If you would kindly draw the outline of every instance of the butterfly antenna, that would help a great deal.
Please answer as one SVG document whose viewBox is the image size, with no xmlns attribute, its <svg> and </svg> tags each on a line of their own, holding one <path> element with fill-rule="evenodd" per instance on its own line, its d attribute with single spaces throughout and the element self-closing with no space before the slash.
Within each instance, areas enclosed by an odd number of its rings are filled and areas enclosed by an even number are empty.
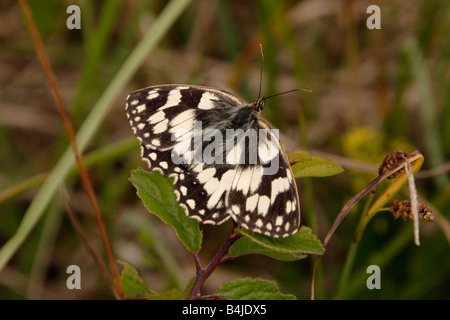
<svg viewBox="0 0 450 320">
<path fill-rule="evenodd" d="M 256 101 L 258 101 L 260 98 L 261 94 L 263 71 L 263 66 L 264 60 L 263 49 L 262 44 L 260 44 L 261 56 L 261 62 L 260 79 L 259 90 L 258 97 Z"/>
<path fill-rule="evenodd" d="M 312 92 L 312 90 L 308 89 L 298 88 L 300 89 L 295 89 L 286 91 L 262 98 L 262 100 L 266 100 L 273 97 L 289 93 L 297 91 L 301 91 Z"/>
</svg>

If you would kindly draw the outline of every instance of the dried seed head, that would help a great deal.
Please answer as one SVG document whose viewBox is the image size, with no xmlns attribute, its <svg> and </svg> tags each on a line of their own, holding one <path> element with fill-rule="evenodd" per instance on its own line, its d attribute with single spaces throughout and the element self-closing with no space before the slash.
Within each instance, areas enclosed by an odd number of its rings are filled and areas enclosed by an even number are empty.
<svg viewBox="0 0 450 320">
<path fill-rule="evenodd" d="M 411 203 L 409 200 L 397 201 L 399 200 L 394 200 L 392 205 L 391 205 L 390 209 L 395 219 L 400 217 L 404 220 L 408 219 L 414 219 L 411 210 Z M 433 221 L 434 219 L 431 209 L 427 208 L 424 204 L 419 204 L 419 219 L 422 223 Z"/>
<path fill-rule="evenodd" d="M 378 171 L 379 175 L 383 174 L 386 171 L 392 168 L 401 162 L 405 160 L 405 158 L 409 155 L 405 152 L 401 151 L 396 151 L 388 154 L 385 158 L 380 166 Z M 392 179 L 396 177 L 402 173 L 404 169 L 402 169 L 389 176 L 388 179 Z"/>
</svg>

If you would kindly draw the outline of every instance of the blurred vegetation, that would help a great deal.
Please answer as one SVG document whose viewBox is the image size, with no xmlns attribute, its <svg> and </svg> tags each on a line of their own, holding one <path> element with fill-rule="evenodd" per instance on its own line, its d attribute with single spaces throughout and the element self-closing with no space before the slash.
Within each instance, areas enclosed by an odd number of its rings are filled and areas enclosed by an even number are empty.
<svg viewBox="0 0 450 320">
<path fill-rule="evenodd" d="M 190 1 L 177 20 L 174 13 L 164 11 L 169 1 L 82 1 L 32 0 L 30 5 L 58 81 L 59 88 L 76 129 L 91 126 L 85 120 L 102 100 L 107 112 L 99 127 L 93 128 L 92 138 L 85 141 L 84 155 L 116 258 L 133 264 L 153 290 L 182 289 L 195 273 L 194 261 L 167 226 L 145 211 L 128 179 L 133 168 L 145 166 L 125 115 L 124 102 L 128 93 L 139 88 L 164 83 L 180 83 L 206 85 L 232 91 L 249 101 L 257 98 L 261 57 L 258 43 L 264 44 L 263 95 L 269 95 L 295 88 L 310 88 L 313 93 L 289 94 L 269 99 L 263 115 L 282 132 L 287 150 L 305 149 L 337 161 L 348 171 L 330 178 L 298 179 L 302 209 L 302 224 L 311 227 L 322 240 L 342 206 L 376 176 L 378 167 L 387 152 L 419 150 L 425 157 L 425 164 L 415 179 L 421 200 L 434 210 L 435 221 L 421 226 L 421 246 L 414 246 L 412 221 L 394 220 L 390 213 L 378 213 L 366 228 L 357 252 L 349 281 L 339 297 L 354 299 L 449 299 L 450 275 L 450 192 L 449 175 L 450 143 L 450 2 L 435 0 L 406 1 L 324 0 L 290 1 L 244 1 L 206 0 Z M 13 0 L 2 0 L 0 8 L 0 248 L 16 233 L 36 195 L 68 147 L 68 141 L 17 2 Z M 85 233 L 103 255 L 94 217 L 74 166 L 60 182 L 37 223 L 0 273 L 0 299 L 87 299 L 114 298 L 105 280 L 84 249 L 66 214 L 66 205 L 79 217 Z M 263 256 L 248 256 L 221 266 L 205 284 L 205 290 L 215 291 L 224 281 L 244 277 L 261 277 L 278 281 L 281 291 L 305 299 L 309 298 L 313 260 L 279 262 Z M 343 266 L 364 204 L 364 198 L 338 228 L 320 264 L 316 281 L 316 299 L 336 299 Z M 169 28 L 148 52 L 145 61 L 132 69 L 129 55 L 164 12 L 174 17 L 174 23 L 168 22 Z M 219 227 L 205 226 L 201 260 L 209 261 L 231 227 L 227 224 Z M 82 273 L 82 290 L 68 290 L 66 268 L 73 264 L 80 266 Z M 68 30 L 66 7 L 75 3 L 81 7 L 81 30 Z M 381 7 L 381 30 L 368 30 L 366 7 L 375 3 Z M 368 290 L 366 268 L 373 263 L 381 267 L 381 290 Z M 117 75 L 125 74 L 129 70 L 129 80 L 123 76 L 124 85 L 118 85 Z M 406 187 L 397 199 L 408 199 Z M 69 199 L 60 196 L 63 189 L 67 190 Z"/>
</svg>

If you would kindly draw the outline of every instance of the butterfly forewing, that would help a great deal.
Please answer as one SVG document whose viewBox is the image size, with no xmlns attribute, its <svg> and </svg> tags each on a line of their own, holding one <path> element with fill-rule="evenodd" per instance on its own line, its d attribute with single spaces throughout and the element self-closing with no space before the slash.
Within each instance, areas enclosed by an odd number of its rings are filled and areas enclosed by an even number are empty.
<svg viewBox="0 0 450 320">
<path fill-rule="evenodd" d="M 253 104 L 247 104 L 235 96 L 225 91 L 206 87 L 182 85 L 161 85 L 135 91 L 127 97 L 126 106 L 127 116 L 133 131 L 141 144 L 141 156 L 151 170 L 158 170 L 166 176 L 174 178 L 174 190 L 180 203 L 185 209 L 187 214 L 203 223 L 220 224 L 230 218 L 249 230 L 275 237 L 283 237 L 294 234 L 298 229 L 300 221 L 299 201 L 295 182 L 287 159 L 277 137 L 271 137 L 271 128 L 259 118 Z M 277 151 L 270 156 L 277 159 L 275 172 L 266 158 L 257 156 L 260 150 L 268 148 Z M 251 148 L 249 134 L 250 130 L 266 132 L 268 138 L 259 135 L 253 144 L 257 149 Z M 237 132 L 241 135 L 228 136 L 228 132 Z"/>
</svg>

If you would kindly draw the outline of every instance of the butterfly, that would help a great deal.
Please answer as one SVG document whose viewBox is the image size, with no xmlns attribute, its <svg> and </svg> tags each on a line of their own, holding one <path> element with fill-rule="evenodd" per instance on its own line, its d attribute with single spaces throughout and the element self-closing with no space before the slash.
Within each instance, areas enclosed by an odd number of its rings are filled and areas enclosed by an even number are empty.
<svg viewBox="0 0 450 320">
<path fill-rule="evenodd" d="M 283 147 L 280 143 L 277 132 L 258 115 L 263 110 L 267 97 L 248 103 L 226 91 L 209 87 L 170 84 L 149 87 L 132 92 L 126 99 L 126 114 L 134 134 L 140 142 L 141 156 L 152 171 L 159 170 L 165 177 L 174 177 L 174 189 L 178 202 L 185 210 L 187 215 L 205 224 L 218 225 L 232 218 L 239 225 L 251 231 L 273 237 L 280 238 L 290 236 L 297 232 L 300 225 L 300 205 L 296 183 Z"/>
</svg>

